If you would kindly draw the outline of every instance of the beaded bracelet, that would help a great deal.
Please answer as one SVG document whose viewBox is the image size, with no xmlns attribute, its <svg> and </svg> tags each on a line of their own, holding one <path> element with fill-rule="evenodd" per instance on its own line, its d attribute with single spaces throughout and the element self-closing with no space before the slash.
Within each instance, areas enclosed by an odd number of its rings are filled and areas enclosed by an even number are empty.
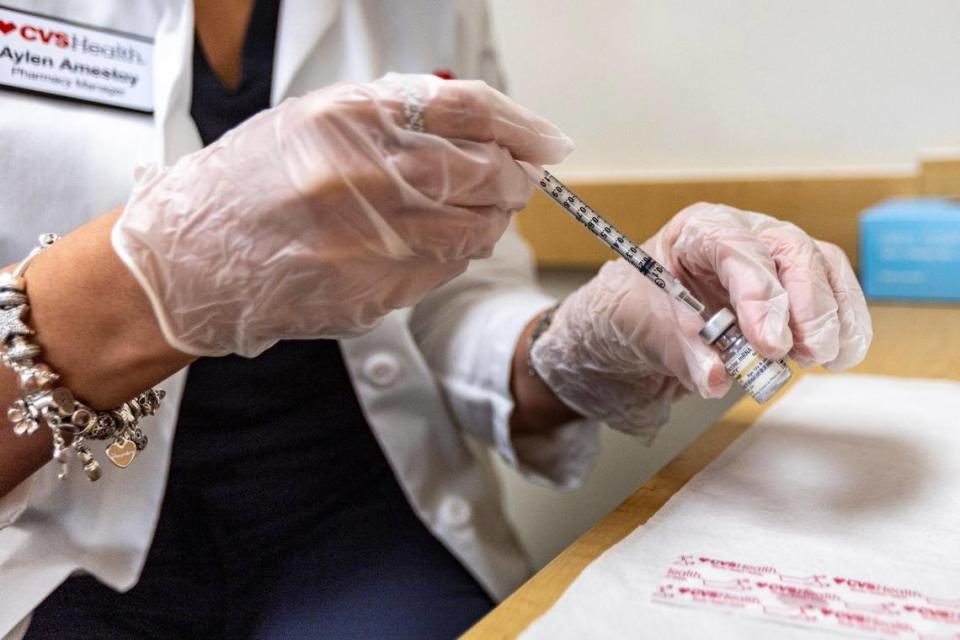
<svg viewBox="0 0 960 640">
<path fill-rule="evenodd" d="M 60 479 L 66 478 L 69 452 L 75 452 L 88 478 L 93 481 L 101 477 L 101 468 L 86 445 L 86 440 L 113 440 L 106 450 L 107 457 L 118 467 L 126 468 L 147 444 L 147 438 L 139 427 L 140 419 L 156 412 L 165 394 L 162 390 L 150 389 L 111 411 L 95 411 L 75 398 L 67 388 L 56 384 L 60 377 L 48 365 L 38 360 L 42 353 L 41 347 L 30 339 L 36 333 L 24 322 L 30 308 L 24 273 L 28 265 L 38 253 L 58 240 L 57 234 L 45 234 L 40 237 L 40 244 L 12 272 L 0 274 L 0 343 L 3 364 L 16 373 L 23 396 L 8 409 L 7 414 L 16 435 L 33 435 L 43 422 L 53 431 L 53 458 L 61 464 Z"/>
</svg>

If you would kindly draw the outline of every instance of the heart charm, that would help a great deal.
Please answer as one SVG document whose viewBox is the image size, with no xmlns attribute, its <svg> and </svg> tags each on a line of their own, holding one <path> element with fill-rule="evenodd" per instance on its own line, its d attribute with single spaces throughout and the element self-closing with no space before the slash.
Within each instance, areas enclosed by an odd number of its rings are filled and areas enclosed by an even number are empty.
<svg viewBox="0 0 960 640">
<path fill-rule="evenodd" d="M 16 25 L 14 23 L 0 20 L 0 33 L 3 33 L 5 35 L 16 29 Z"/>
<path fill-rule="evenodd" d="M 124 440 L 112 443 L 105 451 L 110 460 L 118 467 L 122 469 L 128 467 L 137 455 L 137 451 L 136 444 L 131 440 Z"/>
</svg>

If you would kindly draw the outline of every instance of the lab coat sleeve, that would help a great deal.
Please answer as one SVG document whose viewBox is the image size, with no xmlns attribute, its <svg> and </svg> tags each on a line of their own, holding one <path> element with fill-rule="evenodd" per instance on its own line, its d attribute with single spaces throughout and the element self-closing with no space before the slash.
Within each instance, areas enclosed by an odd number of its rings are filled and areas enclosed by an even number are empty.
<svg viewBox="0 0 960 640">
<path fill-rule="evenodd" d="M 31 477 L 22 482 L 9 493 L 0 499 L 0 530 L 14 524 L 19 517 L 27 507 L 31 488 L 34 481 L 33 475 Z"/>
<path fill-rule="evenodd" d="M 523 329 L 536 314 L 556 303 L 536 286 L 530 252 L 512 224 L 489 259 L 472 262 L 466 273 L 434 291 L 417 306 L 411 317 L 411 329 L 444 394 L 456 421 L 466 433 L 497 450 L 504 460 L 528 478 L 562 488 L 578 487 L 596 459 L 598 451 L 599 423 L 587 420 L 573 421 L 544 434 L 512 434 L 509 423 L 514 404 L 509 387 L 513 355 Z"/>
<path fill-rule="evenodd" d="M 509 388 L 512 360 L 519 337 L 527 323 L 538 313 L 556 302 L 537 287 L 530 252 L 511 224 L 490 259 L 472 262 L 467 272 L 429 295 L 417 307 L 411 317 L 412 331 L 440 385 L 456 421 L 466 433 L 498 451 L 504 460 L 527 478 L 563 488 L 578 487 L 597 456 L 599 424 L 584 420 L 570 422 L 544 435 L 513 435 L 508 424 L 514 405 Z M 480 79 L 503 92 L 507 88 L 492 35 L 491 20 L 486 1 L 460 0 L 457 7 L 458 77 Z"/>
</svg>

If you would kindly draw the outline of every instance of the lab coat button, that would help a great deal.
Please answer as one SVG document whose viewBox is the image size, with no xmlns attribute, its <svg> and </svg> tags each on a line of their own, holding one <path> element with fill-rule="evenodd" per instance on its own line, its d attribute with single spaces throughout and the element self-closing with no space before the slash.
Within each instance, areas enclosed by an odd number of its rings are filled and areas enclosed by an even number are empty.
<svg viewBox="0 0 960 640">
<path fill-rule="evenodd" d="M 377 353 L 372 355 L 364 362 L 363 369 L 363 373 L 368 380 L 375 385 L 381 387 L 387 387 L 391 386 L 397 382 L 401 373 L 401 367 L 399 362 L 396 357 L 388 353 Z"/>
<path fill-rule="evenodd" d="M 472 512 L 471 506 L 463 498 L 456 496 L 449 496 L 443 500 L 440 506 L 439 513 L 440 520 L 444 523 L 450 526 L 463 526 L 469 522 Z"/>
</svg>

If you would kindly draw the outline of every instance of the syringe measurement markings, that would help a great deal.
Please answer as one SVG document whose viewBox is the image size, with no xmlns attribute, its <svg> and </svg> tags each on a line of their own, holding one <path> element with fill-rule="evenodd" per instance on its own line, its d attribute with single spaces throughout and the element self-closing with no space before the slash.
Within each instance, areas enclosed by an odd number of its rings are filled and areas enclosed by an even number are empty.
<svg viewBox="0 0 960 640">
<path fill-rule="evenodd" d="M 544 178 L 541 182 L 541 186 L 553 199 L 570 212 L 585 226 L 621 255 L 646 273 L 656 262 L 652 257 L 630 241 L 611 224 L 600 216 L 580 198 L 568 188 L 557 181 L 552 175 L 545 171 Z M 570 195 L 563 199 L 564 190 Z M 617 236 L 613 238 L 608 237 L 611 232 Z M 550 186 L 546 183 L 553 183 L 552 191 Z M 637 258 L 643 258 L 638 263 Z M 598 227 L 602 224 L 603 228 Z"/>
<path fill-rule="evenodd" d="M 557 182 L 549 173 L 545 172 L 544 180 L 541 180 L 541 187 L 557 202 L 575 216 L 578 221 L 632 264 L 644 275 L 648 275 L 651 269 L 658 264 L 652 257 L 623 236 L 616 228 L 601 217 L 575 194 L 562 184 L 555 184 L 551 193 L 546 182 Z M 604 225 L 603 230 L 595 230 L 599 223 Z M 564 190 L 570 194 L 566 199 L 562 198 Z M 616 233 L 616 238 L 607 237 L 610 232 Z"/>
<path fill-rule="evenodd" d="M 626 236 L 589 206 L 580 198 L 545 169 L 539 184 L 544 192 L 573 216 L 592 233 L 634 266 L 649 280 L 694 311 L 703 317 L 706 312 L 705 305 L 698 300 L 661 264 L 631 241 Z M 568 194 L 565 198 L 564 191 Z"/>
</svg>

